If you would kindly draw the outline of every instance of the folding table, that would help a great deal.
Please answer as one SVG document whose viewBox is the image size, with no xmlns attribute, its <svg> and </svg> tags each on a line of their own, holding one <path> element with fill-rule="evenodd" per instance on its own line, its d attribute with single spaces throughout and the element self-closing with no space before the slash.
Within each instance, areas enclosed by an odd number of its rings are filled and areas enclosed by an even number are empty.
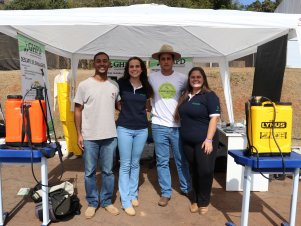
<svg viewBox="0 0 301 226">
<path fill-rule="evenodd" d="M 289 224 L 286 222 L 282 222 L 282 225 L 286 225 L 295 226 L 295 222 L 297 202 L 298 192 L 299 177 L 299 173 L 301 166 L 301 155 L 295 152 L 291 152 L 290 156 L 285 156 L 282 161 L 282 156 L 277 156 L 269 157 L 265 156 L 257 158 L 256 156 L 248 156 L 244 155 L 244 150 L 229 150 L 228 154 L 233 157 L 236 163 L 245 167 L 244 176 L 242 211 L 241 220 L 241 226 L 247 226 L 248 224 L 249 205 L 250 199 L 250 192 L 251 178 L 252 172 L 273 173 L 277 174 L 281 174 L 283 170 L 283 166 L 282 164 L 283 160 L 285 164 L 285 174 L 293 174 L 293 186 L 291 199 L 291 203 Z M 234 225 L 230 221 L 225 225 Z"/>
<path fill-rule="evenodd" d="M 9 148 L 4 145 L 0 145 L 0 226 L 3 226 L 4 224 L 6 214 L 3 213 L 2 192 L 2 181 L 1 168 L 3 164 L 23 164 L 40 163 L 41 167 L 41 181 L 42 185 L 42 197 L 43 215 L 43 219 L 42 226 L 48 225 L 50 221 L 49 219 L 48 200 L 48 167 L 46 155 L 51 155 L 55 150 L 55 144 L 49 144 L 45 147 L 37 148 L 32 149 L 28 147 L 22 148 Z"/>
</svg>

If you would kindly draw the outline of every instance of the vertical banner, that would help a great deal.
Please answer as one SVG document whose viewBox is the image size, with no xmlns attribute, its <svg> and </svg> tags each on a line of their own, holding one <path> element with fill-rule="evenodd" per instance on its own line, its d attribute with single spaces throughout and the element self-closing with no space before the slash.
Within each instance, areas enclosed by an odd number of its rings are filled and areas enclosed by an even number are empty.
<svg viewBox="0 0 301 226">
<path fill-rule="evenodd" d="M 127 60 L 121 60 L 114 59 L 110 60 L 111 63 L 111 67 L 109 71 L 108 72 L 108 77 L 110 77 L 112 79 L 116 81 L 117 80 L 122 77 L 123 77 L 125 67 Z"/>
<path fill-rule="evenodd" d="M 44 99 L 48 101 L 46 104 L 47 112 L 49 112 L 48 103 L 52 103 L 51 100 L 47 66 L 46 58 L 45 49 L 44 45 L 28 38 L 22 35 L 18 34 L 18 42 L 20 63 L 21 77 L 22 95 L 25 100 L 34 100 L 36 95 L 36 91 L 35 87 L 39 87 L 40 86 L 47 90 L 47 99 L 44 95 Z M 53 126 L 50 119 L 50 114 L 47 114 L 47 118 L 48 124 L 50 131 L 53 131 Z M 44 94 L 45 89 L 42 93 Z"/>
<path fill-rule="evenodd" d="M 274 102 L 279 102 L 281 98 L 281 94 L 286 63 L 287 47 L 287 43 L 288 35 L 283 35 L 285 36 L 280 37 L 262 45 L 257 48 L 254 77 L 253 86 L 252 96 L 262 96 L 268 98 Z"/>
<path fill-rule="evenodd" d="M 188 75 L 189 70 L 193 67 L 193 59 L 191 58 L 181 58 L 177 60 L 175 60 L 174 65 L 174 67 L 173 67 L 175 71 L 182 73 L 186 75 Z M 158 60 L 150 60 L 150 68 L 151 72 L 154 71 L 158 71 L 160 70 L 160 66 Z"/>
</svg>

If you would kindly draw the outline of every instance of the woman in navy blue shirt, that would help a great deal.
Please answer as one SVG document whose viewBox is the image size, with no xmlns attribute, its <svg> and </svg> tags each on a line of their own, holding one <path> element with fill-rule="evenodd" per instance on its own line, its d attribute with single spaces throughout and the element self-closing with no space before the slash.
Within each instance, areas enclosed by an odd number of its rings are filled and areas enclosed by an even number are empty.
<svg viewBox="0 0 301 226">
<path fill-rule="evenodd" d="M 208 206 L 210 202 L 210 195 L 212 186 L 214 170 L 218 141 L 216 130 L 220 114 L 220 108 L 219 99 L 215 93 L 210 90 L 207 80 L 207 77 L 203 69 L 199 67 L 194 67 L 189 72 L 188 76 L 187 89 L 180 99 L 175 116 L 176 120 L 180 120 L 181 124 L 181 129 L 180 129 L 184 152 L 189 162 L 192 179 L 192 183 L 193 187 L 192 192 L 192 197 L 190 210 L 192 213 L 199 212 L 200 214 L 204 214 L 208 212 Z"/>
<path fill-rule="evenodd" d="M 153 95 L 153 91 L 148 81 L 147 74 L 147 69 L 145 64 L 139 57 L 131 57 L 127 62 L 125 67 L 124 76 L 117 81 L 119 86 L 121 99 L 117 104 L 117 108 L 120 112 L 117 122 L 117 126 L 118 146 L 120 158 L 119 183 L 119 190 L 121 198 L 121 203 L 123 208 L 128 215 L 133 216 L 135 215 L 135 209 L 132 207 L 138 207 L 139 204 L 138 199 L 138 189 L 140 166 L 140 158 L 148 136 L 148 130 L 147 109 L 150 110 L 150 99 Z"/>
</svg>

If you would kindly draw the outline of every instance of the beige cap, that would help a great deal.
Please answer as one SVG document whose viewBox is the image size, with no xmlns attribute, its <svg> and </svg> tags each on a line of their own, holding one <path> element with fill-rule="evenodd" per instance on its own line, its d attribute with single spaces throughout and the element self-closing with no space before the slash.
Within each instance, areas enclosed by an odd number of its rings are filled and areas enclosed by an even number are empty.
<svg viewBox="0 0 301 226">
<path fill-rule="evenodd" d="M 181 55 L 179 53 L 175 52 L 172 46 L 167 44 L 165 44 L 160 48 L 159 52 L 157 52 L 153 54 L 152 53 L 152 58 L 158 60 L 159 60 L 160 53 L 161 54 L 165 53 L 172 54 L 174 56 L 174 60 L 180 59 L 181 57 Z"/>
</svg>

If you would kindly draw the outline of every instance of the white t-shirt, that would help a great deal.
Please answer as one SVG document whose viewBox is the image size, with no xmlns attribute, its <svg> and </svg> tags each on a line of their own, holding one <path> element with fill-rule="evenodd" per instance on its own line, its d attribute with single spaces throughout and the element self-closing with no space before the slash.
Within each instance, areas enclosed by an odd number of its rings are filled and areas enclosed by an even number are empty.
<svg viewBox="0 0 301 226">
<path fill-rule="evenodd" d="M 174 122 L 174 116 L 175 110 L 177 106 L 180 95 L 181 96 L 182 92 L 186 87 L 187 80 L 187 76 L 181 73 L 174 71 L 170 76 L 165 76 L 159 71 L 157 72 L 151 73 L 149 77 L 149 81 L 154 91 L 154 96 L 152 102 L 152 123 L 155 124 L 170 127 L 179 127 L 181 124 Z"/>
<path fill-rule="evenodd" d="M 109 79 L 103 82 L 97 81 L 92 76 L 79 84 L 74 100 L 74 102 L 84 106 L 82 113 L 82 133 L 84 140 L 97 140 L 106 139 L 114 137 L 117 137 L 115 121 L 115 103 L 117 100 L 119 92 L 118 84 L 115 82 Z"/>
</svg>

